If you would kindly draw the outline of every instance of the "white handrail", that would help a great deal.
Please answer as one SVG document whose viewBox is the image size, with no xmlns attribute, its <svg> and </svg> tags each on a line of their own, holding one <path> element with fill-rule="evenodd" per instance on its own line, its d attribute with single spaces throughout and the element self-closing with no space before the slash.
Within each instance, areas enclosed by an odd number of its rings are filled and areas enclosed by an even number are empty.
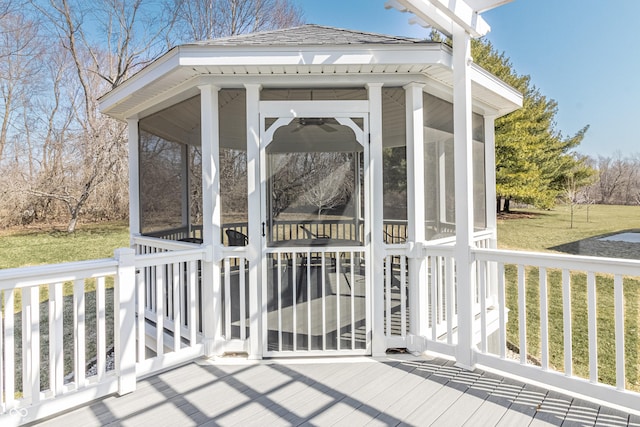
<svg viewBox="0 0 640 427">
<path fill-rule="evenodd" d="M 471 250 L 477 261 L 489 261 L 516 264 L 525 264 L 530 266 L 573 270 L 590 271 L 611 274 L 618 274 L 634 276 L 640 276 L 640 261 L 598 257 L 570 255 L 497 249 L 476 248 Z"/>
<path fill-rule="evenodd" d="M 117 261 L 114 258 L 106 259 L 72 262 L 56 264 L 25 267 L 0 270 L 0 290 L 16 289 L 43 284 L 71 281 L 82 279 L 101 277 L 115 274 L 117 269 Z"/>
</svg>

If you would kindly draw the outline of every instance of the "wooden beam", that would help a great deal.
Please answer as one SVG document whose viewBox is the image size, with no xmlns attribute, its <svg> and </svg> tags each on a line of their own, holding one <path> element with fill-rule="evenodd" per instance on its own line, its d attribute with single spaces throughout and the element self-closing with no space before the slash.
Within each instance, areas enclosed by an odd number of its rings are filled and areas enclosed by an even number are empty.
<svg viewBox="0 0 640 427">
<path fill-rule="evenodd" d="M 490 10 L 508 3 L 512 2 L 514 0 L 465 0 L 477 13 L 482 13 L 486 11 Z"/>
<path fill-rule="evenodd" d="M 478 11 L 473 8 L 465 1 L 457 1 L 453 2 L 445 0 L 388 0 L 385 5 L 386 8 L 394 8 L 403 12 L 412 12 L 416 17 L 442 32 L 448 36 L 452 36 L 455 28 L 453 27 L 459 27 L 475 38 L 484 36 L 490 31 L 490 27 L 486 21 L 479 15 Z"/>
</svg>

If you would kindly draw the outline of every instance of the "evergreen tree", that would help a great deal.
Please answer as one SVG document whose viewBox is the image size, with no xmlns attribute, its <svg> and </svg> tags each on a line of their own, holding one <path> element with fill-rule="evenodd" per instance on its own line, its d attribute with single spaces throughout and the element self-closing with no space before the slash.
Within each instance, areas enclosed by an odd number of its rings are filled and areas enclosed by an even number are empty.
<svg viewBox="0 0 640 427">
<path fill-rule="evenodd" d="M 496 120 L 496 177 L 498 208 L 500 208 L 500 198 L 505 200 L 505 210 L 508 210 L 510 199 L 535 205 L 542 208 L 551 208 L 562 191 L 568 175 L 574 175 L 576 170 L 582 170 L 588 175 L 589 166 L 573 151 L 581 142 L 589 126 L 586 126 L 573 136 L 565 137 L 555 129 L 555 118 L 558 107 L 555 101 L 546 97 L 532 84 L 529 76 L 518 75 L 504 53 L 498 53 L 488 40 L 472 40 L 472 54 L 475 62 L 524 94 L 523 108 Z"/>
</svg>

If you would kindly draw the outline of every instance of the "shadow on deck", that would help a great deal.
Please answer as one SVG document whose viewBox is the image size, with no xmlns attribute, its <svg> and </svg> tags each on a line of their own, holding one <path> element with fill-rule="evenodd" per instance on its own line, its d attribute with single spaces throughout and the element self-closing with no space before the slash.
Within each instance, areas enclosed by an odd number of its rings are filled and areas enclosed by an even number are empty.
<svg viewBox="0 0 640 427">
<path fill-rule="evenodd" d="M 109 397 L 41 423 L 46 426 L 93 425 L 153 426 L 222 425 L 421 425 L 516 426 L 539 422 L 551 425 L 581 425 L 640 426 L 640 417 L 574 398 L 480 370 L 466 371 L 443 359 L 398 356 L 377 360 L 366 358 L 340 358 L 297 361 L 264 361 L 259 363 L 199 360 L 140 381 L 136 392 L 120 397 Z"/>
</svg>

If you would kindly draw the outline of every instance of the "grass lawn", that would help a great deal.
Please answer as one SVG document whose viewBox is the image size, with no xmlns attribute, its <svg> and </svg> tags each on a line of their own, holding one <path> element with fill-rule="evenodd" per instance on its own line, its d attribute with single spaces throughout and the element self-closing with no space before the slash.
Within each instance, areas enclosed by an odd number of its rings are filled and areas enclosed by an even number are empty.
<svg viewBox="0 0 640 427">
<path fill-rule="evenodd" d="M 570 217 L 569 208 L 565 206 L 559 206 L 549 211 L 530 209 L 523 211 L 516 210 L 513 218 L 505 219 L 498 218 L 498 243 L 500 248 L 539 251 L 546 251 L 553 247 L 591 237 L 614 232 L 635 229 L 640 230 L 640 206 L 619 206 L 593 205 L 588 208 L 589 222 L 587 222 L 587 207 L 580 207 L 574 215 L 574 226 L 570 229 Z"/>
<path fill-rule="evenodd" d="M 122 247 L 129 247 L 128 223 L 123 222 L 108 222 L 110 223 L 81 224 L 75 233 L 69 234 L 63 229 L 35 229 L 0 231 L 0 269 L 34 265 L 105 258 L 113 257 L 113 250 Z"/>
<path fill-rule="evenodd" d="M 111 258 L 115 249 L 129 246 L 128 224 L 123 222 L 113 222 L 97 224 L 81 224 L 73 235 L 65 231 L 53 228 L 43 229 L 13 230 L 0 232 L 0 268 L 9 268 L 105 258 Z M 95 279 L 85 280 L 86 342 L 86 353 L 88 361 L 96 356 L 96 317 L 91 314 L 96 312 L 95 295 Z M 40 320 L 41 354 L 41 381 L 43 389 L 47 389 L 49 381 L 48 373 L 48 305 L 43 303 L 48 300 L 48 286 L 40 286 Z M 15 314 L 16 375 L 17 397 L 21 396 L 21 376 L 22 304 L 21 291 L 14 293 L 15 303 Z M 64 342 L 68 344 L 73 341 L 73 313 L 72 302 L 73 284 L 69 282 L 64 284 Z M 108 277 L 106 281 L 106 305 L 105 310 L 107 321 L 107 348 L 113 344 L 113 297 L 112 293 L 113 278 Z M 64 357 L 65 375 L 73 371 L 73 353 L 67 350 Z M 0 298 L 3 305 L 5 298 Z"/>
<path fill-rule="evenodd" d="M 604 234 L 628 230 L 640 230 L 640 206 L 592 206 L 589 213 L 590 221 L 586 223 L 586 208 L 581 208 L 574 218 L 574 229 L 570 228 L 568 208 L 560 207 L 552 211 L 527 210 L 527 212 L 516 212 L 511 218 L 498 220 L 498 246 L 505 249 L 544 251 L 555 246 Z M 599 274 L 596 281 L 598 364 L 598 375 L 600 382 L 615 385 L 615 350 L 613 277 Z M 640 327 L 640 277 L 625 279 L 623 288 L 625 303 L 625 363 L 626 385 L 629 389 L 640 391 L 640 345 L 638 332 Z M 572 353 L 574 374 L 585 378 L 589 375 L 587 294 L 586 275 L 580 272 L 571 272 Z M 564 337 L 561 270 L 548 270 L 549 331 L 549 359 L 554 369 L 564 372 Z M 529 354 L 540 359 L 540 310 L 539 273 L 537 268 L 528 268 L 526 272 L 527 343 Z M 506 266 L 507 287 L 506 291 L 507 305 L 510 310 L 507 328 L 508 338 L 513 344 L 519 345 L 517 272 L 515 266 Z"/>
</svg>

